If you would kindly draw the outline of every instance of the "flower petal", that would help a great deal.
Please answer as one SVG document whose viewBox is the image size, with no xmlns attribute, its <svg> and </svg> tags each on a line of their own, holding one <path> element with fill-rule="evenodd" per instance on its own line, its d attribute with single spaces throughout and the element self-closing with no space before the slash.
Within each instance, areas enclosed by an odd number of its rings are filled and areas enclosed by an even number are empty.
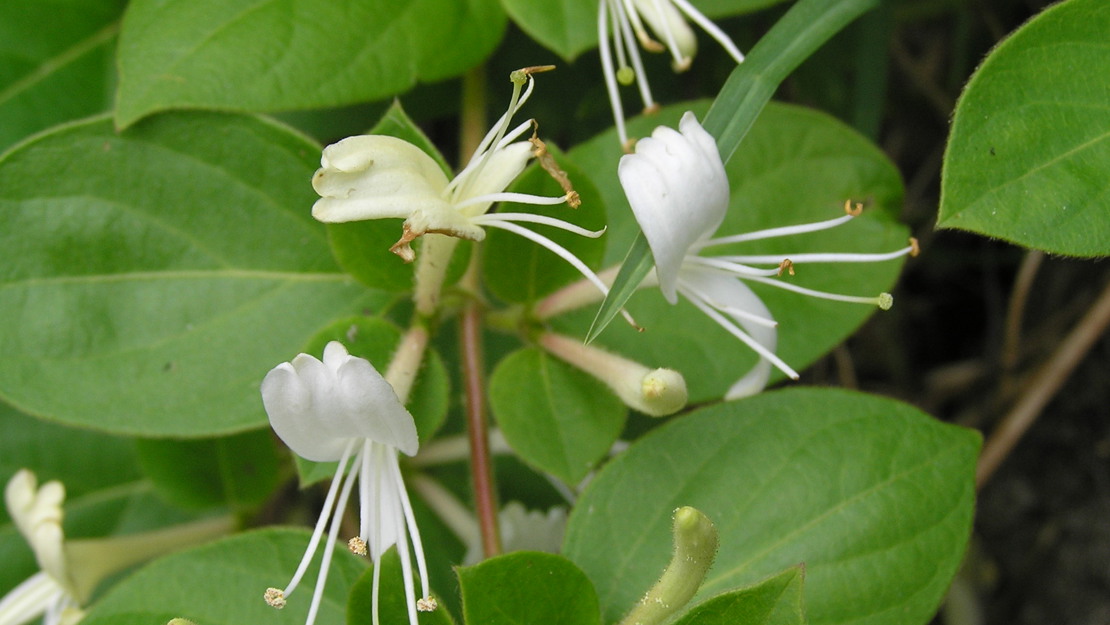
<svg viewBox="0 0 1110 625">
<path fill-rule="evenodd" d="M 533 155 L 533 148 L 529 142 L 521 141 L 504 146 L 493 151 L 484 164 L 479 160 L 460 173 L 452 196 L 454 205 L 479 196 L 502 192 L 520 175 Z M 491 203 L 480 203 L 467 206 L 459 211 L 470 217 L 484 214 L 489 210 Z M 483 154 L 476 159 L 486 158 Z"/>
<path fill-rule="evenodd" d="M 771 313 L 759 297 L 745 284 L 737 278 L 709 270 L 687 267 L 682 272 L 683 287 L 694 291 L 708 304 L 733 320 L 758 344 L 773 354 L 777 344 L 777 331 L 774 327 L 754 322 L 750 319 L 730 311 L 743 311 L 757 317 L 772 319 Z M 734 399 L 759 393 L 765 386 L 770 376 L 772 363 L 761 355 L 759 360 L 751 370 L 732 385 L 725 395 L 725 399 Z"/>
<path fill-rule="evenodd" d="M 285 444 L 301 457 L 317 462 L 336 461 L 341 457 L 347 440 L 334 434 L 319 409 L 321 403 L 315 395 L 321 392 L 330 395 L 330 389 L 322 389 L 318 378 L 310 375 L 302 378 L 298 369 L 292 363 L 282 363 L 269 372 L 262 382 L 261 391 L 264 405 L 272 427 Z M 317 369 L 307 360 L 316 360 L 304 354 L 298 363 L 301 371 Z M 325 368 L 324 364 L 317 361 L 320 368 Z"/>
<path fill-rule="evenodd" d="M 657 38 L 665 45 L 670 46 L 672 38 L 677 50 L 671 50 L 672 54 L 687 60 L 691 59 L 696 53 L 697 47 L 696 37 L 692 29 L 670 0 L 633 0 L 633 4 L 639 14 L 647 23 Z"/>
<path fill-rule="evenodd" d="M 680 132 L 664 126 L 656 128 L 650 137 L 637 142 L 635 154 L 622 156 L 618 168 L 618 175 L 636 219 L 644 233 L 654 257 L 661 290 L 670 303 L 677 302 L 676 281 L 684 258 L 693 244 L 712 235 L 723 219 L 728 207 L 729 191 L 728 180 L 714 140 L 700 125 L 692 113 L 686 112 L 680 123 Z"/>
<path fill-rule="evenodd" d="M 313 175 L 312 186 L 322 198 L 313 205 L 312 216 L 320 221 L 333 223 L 382 218 L 405 218 L 418 209 L 427 210 L 447 205 L 442 195 L 448 182 L 446 176 L 435 161 L 415 145 L 394 137 L 379 135 L 361 135 L 347 138 L 325 148 L 321 160 L 321 168 Z"/>
<path fill-rule="evenodd" d="M 337 372 L 337 390 L 343 409 L 342 413 L 350 429 L 349 436 L 357 436 L 398 449 L 408 455 L 414 455 L 418 449 L 418 438 L 413 417 L 401 403 L 393 388 L 366 359 L 351 357 Z"/>
</svg>

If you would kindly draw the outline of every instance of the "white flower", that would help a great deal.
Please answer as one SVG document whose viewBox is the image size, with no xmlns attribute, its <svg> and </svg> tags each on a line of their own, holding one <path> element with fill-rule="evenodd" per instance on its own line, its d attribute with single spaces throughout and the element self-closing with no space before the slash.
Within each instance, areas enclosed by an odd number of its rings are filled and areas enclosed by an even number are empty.
<svg viewBox="0 0 1110 625">
<path fill-rule="evenodd" d="M 624 114 L 617 83 L 626 85 L 636 82 L 646 111 L 654 109 L 656 105 L 652 97 L 635 39 L 647 50 L 654 52 L 669 51 L 675 71 L 683 71 L 688 68 L 696 51 L 696 38 L 684 16 L 688 17 L 700 26 L 725 48 L 737 63 L 743 62 L 744 56 L 725 33 L 686 0 L 600 0 L 598 19 L 599 50 L 607 89 L 622 146 L 628 146 L 628 138 L 624 124 Z M 655 40 L 648 33 L 644 21 L 651 30 L 663 43 Z M 612 56 L 615 52 L 618 68 L 615 71 Z M 611 35 L 613 50 L 608 46 Z M 610 19 L 614 25 L 610 34 Z"/>
<path fill-rule="evenodd" d="M 62 525 L 65 490 L 60 482 L 50 481 L 37 488 L 37 477 L 29 470 L 21 469 L 9 481 L 5 490 L 5 504 L 14 523 L 32 549 L 41 570 L 8 593 L 0 602 L 0 625 L 21 625 L 42 616 L 44 625 L 73 625 L 84 616 L 79 607 L 79 594 L 69 575 Z"/>
<path fill-rule="evenodd" d="M 579 204 L 578 196 L 560 171 L 555 176 L 566 192 L 565 196 L 550 197 L 504 192 L 535 156 L 549 168 L 549 158 L 540 140 L 516 141 L 532 124 L 530 120 L 509 131 L 510 119 L 528 99 L 535 85 L 531 74 L 548 68 L 540 67 L 513 71 L 514 92 L 507 111 L 486 135 L 464 169 L 450 182 L 436 162 L 415 145 L 394 137 L 373 135 L 349 137 L 323 149 L 320 168 L 313 177 L 313 186 L 321 198 L 313 205 L 312 214 L 319 221 L 333 223 L 384 218 L 405 218 L 402 237 L 391 249 L 408 262 L 416 257 L 409 243 L 424 234 L 435 233 L 477 241 L 484 240 L 486 227 L 500 228 L 532 240 L 550 250 L 571 264 L 600 289 L 606 291 L 605 287 L 585 264 L 566 249 L 544 236 L 520 226 L 521 222 L 551 226 L 589 237 L 599 237 L 604 231 L 591 231 L 559 219 L 528 213 L 486 213 L 495 202 L 512 202 L 537 205 Z M 521 87 L 526 81 L 528 85 L 522 96 Z"/>
<path fill-rule="evenodd" d="M 850 221 L 860 212 L 846 204 L 846 215 L 835 219 L 723 237 L 712 238 L 725 217 L 729 202 L 728 180 L 714 138 L 702 128 L 692 113 L 687 112 L 680 121 L 679 131 L 662 126 L 637 144 L 635 154 L 622 156 L 617 172 L 631 207 L 655 258 L 655 277 L 665 298 L 674 305 L 679 293 L 721 326 L 755 350 L 761 358 L 755 367 L 725 393 L 729 399 L 757 393 L 766 385 L 772 364 L 795 380 L 799 375 L 775 354 L 777 335 L 775 320 L 757 295 L 739 278 L 825 299 L 872 304 L 887 309 L 892 304 L 892 296 L 860 297 L 821 292 L 773 279 L 799 263 L 856 262 L 878 262 L 916 253 L 916 241 L 901 250 L 884 254 L 817 254 L 701 256 L 701 251 L 709 247 L 828 229 Z M 773 268 L 758 268 L 750 265 L 771 264 Z"/>
<path fill-rule="evenodd" d="M 410 624 L 417 625 L 416 610 L 435 610 L 435 599 L 430 596 L 426 563 L 419 534 L 399 468 L 398 450 L 412 456 L 418 449 L 417 434 L 412 416 L 403 406 L 390 385 L 367 360 L 351 356 L 341 344 L 333 341 L 326 346 L 322 361 L 303 353 L 269 371 L 260 388 L 272 428 L 296 454 L 316 462 L 338 461 L 338 467 L 308 547 L 293 578 L 284 590 L 272 588 L 266 592 L 266 601 L 279 609 L 299 583 L 314 555 L 330 518 L 331 524 L 318 580 L 306 623 L 312 625 L 317 614 L 341 518 L 355 481 L 359 484 L 360 514 L 359 535 L 348 543 L 353 552 L 369 555 L 376 564 L 387 549 L 396 544 L 402 565 Z M 379 566 L 373 572 L 373 623 L 378 624 Z M 415 597 L 410 545 L 411 540 L 424 597 Z"/>
</svg>

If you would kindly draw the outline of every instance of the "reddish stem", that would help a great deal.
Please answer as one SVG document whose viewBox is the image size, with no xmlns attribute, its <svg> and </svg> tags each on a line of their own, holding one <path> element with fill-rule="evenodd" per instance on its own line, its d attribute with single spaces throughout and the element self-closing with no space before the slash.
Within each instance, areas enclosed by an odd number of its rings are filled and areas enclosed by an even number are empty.
<svg viewBox="0 0 1110 625">
<path fill-rule="evenodd" d="M 460 332 L 462 359 L 462 373 L 465 390 L 465 406 L 468 428 L 472 479 L 476 509 L 485 558 L 489 558 L 499 554 L 501 550 L 499 533 L 497 496 L 491 462 L 485 399 L 484 364 L 481 342 L 482 321 L 479 302 L 473 300 L 463 312 L 460 322 Z"/>
</svg>

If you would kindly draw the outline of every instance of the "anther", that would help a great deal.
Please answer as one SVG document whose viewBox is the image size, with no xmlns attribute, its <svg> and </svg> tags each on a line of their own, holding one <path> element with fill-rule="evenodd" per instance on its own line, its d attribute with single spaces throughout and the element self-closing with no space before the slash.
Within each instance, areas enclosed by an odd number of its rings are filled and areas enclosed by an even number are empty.
<svg viewBox="0 0 1110 625">
<path fill-rule="evenodd" d="M 918 241 L 915 237 L 909 237 L 909 243 L 910 247 L 909 256 L 913 257 L 917 257 L 920 252 L 920 249 Z"/>
<path fill-rule="evenodd" d="M 416 605 L 418 611 L 427 612 L 435 611 L 438 607 L 438 601 L 433 597 L 429 596 L 417 600 Z"/>
<path fill-rule="evenodd" d="M 854 217 L 859 216 L 862 212 L 863 208 L 863 204 L 860 202 L 858 202 L 853 206 L 851 199 L 845 201 L 844 209 L 846 214 Z"/>
<path fill-rule="evenodd" d="M 267 604 L 276 609 L 281 609 L 285 607 L 286 603 L 285 595 L 282 590 L 271 587 L 264 592 L 264 598 Z"/>
<path fill-rule="evenodd" d="M 352 538 L 348 542 L 348 549 L 353 553 L 357 555 L 364 556 L 368 553 L 366 541 L 357 536 Z"/>
<path fill-rule="evenodd" d="M 778 268 L 777 276 L 782 276 L 784 272 L 785 272 L 792 276 L 795 275 L 794 266 L 790 259 L 784 259 L 780 264 Z"/>
</svg>

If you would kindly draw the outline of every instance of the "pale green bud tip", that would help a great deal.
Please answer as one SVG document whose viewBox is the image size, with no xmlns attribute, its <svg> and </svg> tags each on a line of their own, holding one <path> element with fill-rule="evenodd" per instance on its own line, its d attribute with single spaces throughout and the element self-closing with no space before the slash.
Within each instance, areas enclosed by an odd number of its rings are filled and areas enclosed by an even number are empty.
<svg viewBox="0 0 1110 625">
<path fill-rule="evenodd" d="M 630 66 L 624 66 L 619 68 L 616 74 L 616 78 L 619 83 L 626 86 L 631 85 L 635 80 L 635 72 Z"/>
<path fill-rule="evenodd" d="M 711 563 L 715 556 L 718 542 L 717 530 L 713 524 L 705 515 L 695 508 L 687 506 L 675 510 L 673 520 L 673 529 L 676 553 L 681 550 L 685 552 L 687 556 L 700 562 L 707 561 Z"/>
<path fill-rule="evenodd" d="M 893 296 L 889 293 L 881 293 L 877 299 L 877 304 L 879 308 L 885 311 L 890 309 L 893 305 L 894 301 Z"/>
<path fill-rule="evenodd" d="M 175 618 L 168 621 L 167 625 L 197 625 L 193 621 L 183 618 Z"/>
<path fill-rule="evenodd" d="M 678 372 L 671 369 L 659 368 L 647 373 L 641 381 L 641 393 L 642 405 L 637 407 L 650 416 L 660 417 L 673 414 L 685 407 L 688 397 L 687 387 L 683 376 Z"/>
</svg>

